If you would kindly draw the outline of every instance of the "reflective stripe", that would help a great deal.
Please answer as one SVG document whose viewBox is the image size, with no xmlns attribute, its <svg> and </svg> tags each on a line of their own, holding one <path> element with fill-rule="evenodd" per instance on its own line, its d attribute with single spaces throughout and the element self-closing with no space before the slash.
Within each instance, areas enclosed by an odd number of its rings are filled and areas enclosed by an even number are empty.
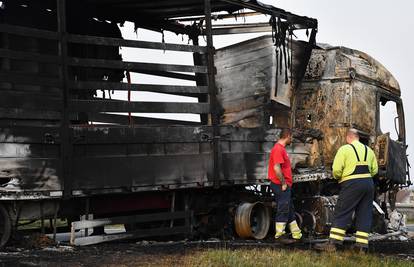
<svg viewBox="0 0 414 267">
<path fill-rule="evenodd" d="M 357 243 L 368 244 L 368 239 L 356 238 L 356 241 Z"/>
<path fill-rule="evenodd" d="M 296 232 L 292 233 L 293 240 L 294 239 L 301 239 L 302 238 L 302 234 L 299 230 L 299 232 Z"/>
<path fill-rule="evenodd" d="M 294 227 L 290 228 L 291 232 L 299 232 L 302 230 L 298 227 Z"/>
<path fill-rule="evenodd" d="M 286 233 L 283 231 L 281 232 L 276 232 L 275 237 L 276 238 L 278 238 L 284 235 Z"/>
<path fill-rule="evenodd" d="M 276 222 L 276 229 L 284 229 L 286 225 L 286 223 L 282 223 Z"/>
<path fill-rule="evenodd" d="M 284 228 L 285 230 L 286 223 L 282 222 L 284 223 L 276 222 L 275 226 L 276 232 L 277 233 L 284 233 Z"/>
<path fill-rule="evenodd" d="M 301 230 L 298 225 L 296 221 L 292 221 L 289 225 L 289 227 L 292 233 L 295 232 L 300 232 Z"/>
<path fill-rule="evenodd" d="M 330 233 L 329 239 L 330 238 L 337 240 L 342 241 L 344 240 L 344 236 L 337 235 L 333 233 Z"/>
<path fill-rule="evenodd" d="M 346 231 L 342 229 L 338 228 L 331 228 L 331 230 L 329 231 L 336 233 L 336 234 L 345 235 Z"/>
<path fill-rule="evenodd" d="M 369 237 L 369 233 L 360 231 L 357 231 L 356 234 L 358 236 L 364 237 L 368 238 Z"/>
<path fill-rule="evenodd" d="M 341 183 L 348 180 L 360 178 L 372 178 L 371 174 L 354 174 L 356 175 L 352 175 L 342 178 L 340 178 L 342 179 L 338 182 Z"/>
</svg>

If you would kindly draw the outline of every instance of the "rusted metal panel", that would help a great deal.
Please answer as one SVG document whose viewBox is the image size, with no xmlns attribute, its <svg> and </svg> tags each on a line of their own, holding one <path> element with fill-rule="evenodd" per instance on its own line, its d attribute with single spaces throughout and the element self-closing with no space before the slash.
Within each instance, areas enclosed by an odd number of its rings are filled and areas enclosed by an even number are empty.
<svg viewBox="0 0 414 267">
<path fill-rule="evenodd" d="M 375 150 L 378 163 L 379 166 L 384 168 L 385 166 L 386 168 L 386 164 L 388 161 L 389 152 L 388 154 L 389 142 L 389 136 L 388 134 L 384 134 L 377 137 L 376 143 L 375 146 Z"/>
<path fill-rule="evenodd" d="M 269 123 L 269 114 L 280 120 L 279 112 L 282 106 L 286 109 L 290 109 L 293 98 L 293 93 L 298 86 L 301 79 L 301 73 L 306 65 L 309 57 L 307 49 L 308 44 L 304 42 L 297 42 L 289 41 L 290 46 L 286 49 L 285 64 L 280 64 L 280 59 L 283 55 L 276 56 L 275 45 L 271 36 L 266 35 L 217 50 L 215 57 L 217 70 L 216 82 L 219 89 L 219 99 L 224 113 L 222 117 L 224 124 L 230 124 L 248 128 L 260 127 Z"/>
<path fill-rule="evenodd" d="M 376 86 L 372 85 L 368 83 L 355 80 L 353 80 L 350 86 L 351 90 L 352 98 L 352 108 L 350 116 L 351 116 L 350 121 L 353 127 L 354 127 L 365 133 L 366 133 L 373 137 L 376 136 L 376 127 L 377 123 L 376 112 L 377 101 L 376 92 Z"/>
<path fill-rule="evenodd" d="M 350 126 L 360 131 L 362 141 L 376 150 L 376 154 L 379 161 L 381 181 L 390 181 L 396 184 L 404 184 L 406 180 L 406 158 L 402 135 L 399 141 L 394 143 L 393 157 L 390 157 L 391 144 L 382 136 L 379 128 L 378 115 L 379 100 L 378 95 L 385 95 L 398 102 L 400 91 L 398 84 L 391 74 L 378 62 L 364 53 L 343 47 L 330 47 L 326 45 L 314 50 L 306 71 L 305 79 L 296 97 L 295 127 L 314 128 L 321 130 L 324 134 L 324 138 L 318 142 L 319 152 L 325 166 L 329 169 L 339 147 L 346 143 L 345 139 L 346 131 Z M 386 191 L 389 186 L 382 183 L 381 190 Z M 392 166 L 388 165 L 389 158 L 392 158 Z M 404 132 L 404 128 L 399 130 Z"/>
<path fill-rule="evenodd" d="M 326 82 L 306 84 L 305 82 L 302 86 L 303 94 L 297 94 L 297 108 L 295 120 L 295 127 L 312 128 L 321 130 L 324 134 L 324 138 L 320 147 L 323 148 L 325 163 L 333 162 L 333 158 L 337 150 L 345 141 L 345 130 L 350 127 L 349 117 L 350 118 L 349 110 L 351 106 L 351 99 L 348 93 L 349 87 L 349 83 L 332 83 L 326 80 Z"/>
<path fill-rule="evenodd" d="M 392 75 L 381 66 L 375 60 L 360 52 L 342 47 L 328 47 L 324 49 L 317 49 L 313 51 L 301 89 L 302 94 L 297 94 L 295 123 L 299 127 L 322 129 L 325 137 L 322 142 L 323 156 L 327 165 L 331 164 L 338 148 L 345 143 L 345 133 L 347 128 L 355 127 L 367 136 L 372 146 L 376 136 L 376 105 L 376 95 L 379 87 L 385 87 L 398 93 L 398 85 L 391 79 Z M 380 68 L 379 74 L 373 73 L 374 68 Z"/>
</svg>

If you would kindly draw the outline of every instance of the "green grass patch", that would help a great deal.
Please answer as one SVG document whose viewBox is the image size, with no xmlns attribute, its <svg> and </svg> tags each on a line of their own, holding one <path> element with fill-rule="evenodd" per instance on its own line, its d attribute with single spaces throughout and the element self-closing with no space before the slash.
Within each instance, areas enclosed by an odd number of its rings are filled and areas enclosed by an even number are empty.
<svg viewBox="0 0 414 267">
<path fill-rule="evenodd" d="M 319 253 L 312 251 L 290 250 L 254 249 L 233 250 L 217 249 L 196 252 L 192 255 L 186 255 L 184 261 L 184 266 L 247 266 L 284 266 L 306 267 L 333 266 L 342 267 L 389 266 L 398 267 L 413 266 L 412 262 L 397 259 L 389 257 L 379 257 L 378 255 L 370 254 L 354 253 L 349 251 L 330 253 Z"/>
</svg>

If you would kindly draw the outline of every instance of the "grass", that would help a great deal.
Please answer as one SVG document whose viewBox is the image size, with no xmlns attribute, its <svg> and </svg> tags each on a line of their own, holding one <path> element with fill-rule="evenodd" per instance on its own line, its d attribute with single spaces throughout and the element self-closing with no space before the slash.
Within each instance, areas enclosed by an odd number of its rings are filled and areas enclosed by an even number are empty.
<svg viewBox="0 0 414 267">
<path fill-rule="evenodd" d="M 185 255 L 183 261 L 183 266 L 236 266 L 240 267 L 257 266 L 291 266 L 299 267 L 336 266 L 340 267 L 391 266 L 396 267 L 413 266 L 412 262 L 397 259 L 388 257 L 380 257 L 376 255 L 347 252 L 325 253 L 319 253 L 312 251 L 286 250 L 259 249 L 239 250 L 211 249 L 197 252 L 191 255 Z"/>
</svg>

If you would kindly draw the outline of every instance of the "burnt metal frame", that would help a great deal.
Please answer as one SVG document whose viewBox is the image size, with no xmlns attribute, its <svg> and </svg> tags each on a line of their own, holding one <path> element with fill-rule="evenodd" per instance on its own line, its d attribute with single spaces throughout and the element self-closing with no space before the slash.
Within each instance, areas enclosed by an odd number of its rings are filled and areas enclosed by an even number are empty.
<svg viewBox="0 0 414 267">
<path fill-rule="evenodd" d="M 377 108 L 376 117 L 376 129 L 377 133 L 380 133 L 381 129 L 381 125 L 380 118 L 381 120 L 380 107 L 380 99 L 383 98 L 387 99 L 389 101 L 395 102 L 396 106 L 396 108 L 399 118 L 398 139 L 403 142 L 404 146 L 406 143 L 406 137 L 405 120 L 405 116 L 404 112 L 403 105 L 401 98 L 394 95 L 384 89 L 381 89 L 377 92 L 376 97 L 376 104 Z"/>
<path fill-rule="evenodd" d="M 66 16 L 66 0 L 57 0 L 57 19 L 59 39 L 58 45 L 59 49 L 59 55 L 61 59 L 61 85 L 63 89 L 63 116 L 61 126 L 61 160 L 63 183 L 63 196 L 70 199 L 72 190 L 72 182 L 70 178 L 71 174 L 72 149 L 71 138 L 68 131 L 70 123 L 68 112 L 69 99 L 68 76 L 68 46 L 67 39 Z"/>
<path fill-rule="evenodd" d="M 274 7 L 270 8 L 264 7 L 266 6 L 255 5 L 249 2 L 240 1 L 236 0 L 221 0 L 221 1 L 236 5 L 256 11 L 264 14 L 268 14 L 285 20 L 292 24 L 298 25 L 294 28 L 299 29 L 311 29 L 309 28 L 316 29 L 317 27 L 317 20 L 302 16 L 295 15 L 278 8 Z"/>
<path fill-rule="evenodd" d="M 70 120 L 74 118 L 69 113 L 77 106 L 83 109 L 99 111 L 102 107 L 90 105 L 89 100 L 71 100 L 69 94 L 69 89 L 79 89 L 83 90 L 108 88 L 116 84 L 118 88 L 110 88 L 122 90 L 146 89 L 150 91 L 190 96 L 197 96 L 209 93 L 209 86 L 185 86 L 149 85 L 131 84 L 106 82 L 74 82 L 69 80 L 68 65 L 95 66 L 102 67 L 107 63 L 117 63 L 117 69 L 132 69 L 136 67 L 153 68 L 146 73 L 158 75 L 173 76 L 181 78 L 196 77 L 191 75 L 171 72 L 169 71 L 181 71 L 205 74 L 209 71 L 205 66 L 191 66 L 118 62 L 105 60 L 90 60 L 70 58 L 68 54 L 68 42 L 76 43 L 115 46 L 127 46 L 143 48 L 182 51 L 204 54 L 208 51 L 207 47 L 159 43 L 87 36 L 71 35 L 66 32 L 66 0 L 56 0 L 57 6 L 57 21 L 58 31 L 54 32 L 4 24 L 0 24 L 0 31 L 7 33 L 52 40 L 56 40 L 58 45 L 58 56 L 53 56 L 36 53 L 20 52 L 0 48 L 0 56 L 6 58 L 30 60 L 55 64 L 59 66 L 59 77 L 53 78 L 15 73 L 0 73 L 0 81 L 52 87 L 61 87 L 63 93 L 62 98 L 30 98 L 24 103 L 40 104 L 45 107 L 51 105 L 63 113 L 61 118 L 55 114 L 56 119 L 60 120 L 59 132 L 60 136 L 60 164 L 64 195 L 65 199 L 72 197 L 72 189 L 71 172 L 73 148 L 70 126 Z M 160 108 L 165 112 L 181 112 L 190 113 L 194 110 L 201 114 L 210 114 L 210 103 L 150 103 L 140 102 L 140 107 L 135 103 L 122 103 L 122 101 L 108 101 L 104 106 L 109 107 L 115 111 L 130 111 L 131 106 L 135 111 L 155 112 Z M 5 107 L 9 106 L 7 102 L 3 101 Z M 214 69 L 214 61 L 210 66 Z M 210 79 L 214 84 L 214 76 Z M 113 119 L 117 116 L 111 114 Z M 211 44 L 210 50 L 214 50 Z"/>
<path fill-rule="evenodd" d="M 215 84 L 214 50 L 212 34 L 211 1 L 205 0 L 204 4 L 205 8 L 206 25 L 207 47 L 175 45 L 173 44 L 162 44 L 150 42 L 119 40 L 111 38 L 88 37 L 76 35 L 68 35 L 66 28 L 66 0 L 57 0 L 57 10 L 59 50 L 59 54 L 61 61 L 61 77 L 63 92 L 63 118 L 61 136 L 62 140 L 61 147 L 62 172 L 64 184 L 64 197 L 72 197 L 72 188 L 70 176 L 70 171 L 72 151 L 71 137 L 68 135 L 69 131 L 70 120 L 68 113 L 71 108 L 69 97 L 68 65 L 81 66 L 93 66 L 103 67 L 108 63 L 116 63 L 118 68 L 123 69 L 131 69 L 145 65 L 146 69 L 151 68 L 150 71 L 191 71 L 203 73 L 207 71 L 208 79 L 208 90 L 210 101 L 210 108 L 211 120 L 213 128 L 213 161 L 214 185 L 218 188 L 220 179 L 219 158 L 220 154 L 219 147 L 219 129 L 220 117 L 217 96 L 217 90 Z M 207 52 L 207 69 L 201 66 L 190 66 L 151 64 L 119 62 L 106 60 L 89 60 L 72 58 L 68 58 L 68 41 L 87 44 L 89 43 L 119 46 L 124 45 L 135 47 L 159 49 L 168 49 L 178 51 L 188 51 L 202 53 Z M 126 110 L 132 106 L 130 104 L 124 105 Z M 103 83 L 95 83 L 92 85 L 100 85 Z M 199 113 L 205 113 L 205 111 L 201 109 Z M 88 100 L 87 102 L 85 106 L 90 104 Z M 195 87 L 201 90 L 202 87 Z M 176 112 L 173 108 L 171 112 Z"/>
<path fill-rule="evenodd" d="M 217 89 L 215 83 L 215 74 L 216 70 L 214 66 L 214 49 L 212 31 L 211 1 L 212 0 L 204 0 L 205 11 L 206 33 L 208 56 L 207 55 L 208 78 L 208 83 L 210 100 L 211 110 L 211 120 L 213 128 L 213 163 L 214 187 L 218 188 L 220 185 L 220 144 L 220 131 L 219 127 L 220 121 L 220 114 L 218 102 L 217 97 Z"/>
<path fill-rule="evenodd" d="M 203 85 L 192 87 L 188 86 L 173 87 L 163 86 L 157 87 L 148 85 L 147 89 L 154 89 L 154 91 L 188 95 L 209 93 L 209 104 L 210 110 L 203 109 L 201 113 L 209 113 L 213 130 L 212 144 L 213 148 L 213 164 L 214 186 L 219 188 L 220 182 L 220 113 L 217 97 L 217 89 L 215 83 L 214 51 L 211 0 L 204 0 L 205 20 L 206 24 L 204 32 L 207 42 L 207 48 L 196 45 L 191 46 L 127 40 L 87 36 L 73 35 L 66 33 L 66 0 L 56 0 L 57 6 L 58 33 L 21 27 L 8 25 L 0 25 L 0 31 L 8 33 L 15 33 L 27 36 L 56 40 L 59 46 L 58 57 L 48 56 L 33 53 L 17 54 L 1 49 L 0 54 L 10 58 L 23 56 L 40 61 L 53 62 L 57 61 L 60 66 L 60 79 L 45 79 L 37 77 L 32 77 L 31 81 L 44 85 L 52 86 L 57 84 L 63 87 L 63 101 L 62 106 L 63 116 L 60 128 L 61 136 L 61 160 L 64 196 L 68 198 L 72 196 L 71 174 L 72 146 L 69 128 L 71 116 L 70 115 L 72 101 L 69 96 L 69 88 L 86 89 L 86 84 L 96 88 L 102 86 L 103 82 L 74 83 L 68 79 L 68 65 L 85 66 L 95 66 L 102 67 L 108 62 L 115 63 L 109 60 L 97 60 L 91 61 L 80 59 L 68 58 L 68 42 L 77 43 L 116 46 L 128 46 L 191 52 L 201 54 L 207 54 L 207 68 L 198 66 L 179 67 L 174 65 L 163 65 L 151 64 L 152 70 L 146 72 L 152 74 L 185 78 L 196 81 L 196 76 L 171 72 L 170 71 L 180 71 L 207 73 L 208 79 L 207 85 Z M 301 28 L 312 28 L 310 42 L 314 44 L 317 21 L 287 13 L 283 13 L 277 9 L 261 8 L 244 2 L 228 0 L 222 1 L 252 9 L 260 12 L 277 16 L 282 16 L 291 23 L 302 23 Z M 131 64 L 123 62 L 116 68 L 121 69 L 132 69 L 144 65 Z M 109 105 L 119 107 L 124 105 L 113 100 Z M 126 90 L 128 85 L 118 82 L 120 90 Z M 0 80 L 11 80 L 9 75 L 0 75 Z M 134 104 L 129 103 L 121 109 L 126 110 Z M 24 79 L 17 79 L 18 83 L 25 83 Z M 130 85 L 136 88 L 140 84 Z M 308 19 L 310 22 L 305 23 Z"/>
</svg>

